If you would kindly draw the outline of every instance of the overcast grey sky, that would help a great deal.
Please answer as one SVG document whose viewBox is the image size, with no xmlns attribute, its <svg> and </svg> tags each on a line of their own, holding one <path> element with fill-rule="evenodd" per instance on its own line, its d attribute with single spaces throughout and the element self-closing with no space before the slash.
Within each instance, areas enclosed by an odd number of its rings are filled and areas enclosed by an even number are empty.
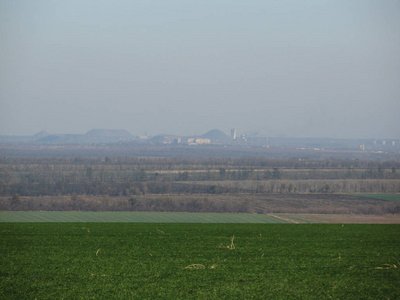
<svg viewBox="0 0 400 300">
<path fill-rule="evenodd" d="M 235 126 L 239 132 L 256 131 L 267 136 L 361 138 L 400 138 L 400 1 L 382 0 L 248 1 L 186 0 L 100 1 L 69 0 L 65 1 L 39 1 L 0 0 L 0 134 L 30 135 L 44 129 L 52 133 L 84 133 L 93 128 L 126 129 L 134 135 L 168 133 L 184 135 L 201 134 L 215 127 L 227 132 Z"/>
</svg>

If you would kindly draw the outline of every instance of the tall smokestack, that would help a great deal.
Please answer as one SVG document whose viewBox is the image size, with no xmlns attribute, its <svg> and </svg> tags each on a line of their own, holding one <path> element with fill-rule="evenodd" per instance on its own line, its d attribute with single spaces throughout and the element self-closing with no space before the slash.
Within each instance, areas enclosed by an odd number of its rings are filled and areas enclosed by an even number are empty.
<svg viewBox="0 0 400 300">
<path fill-rule="evenodd" d="M 236 140 L 237 135 L 236 128 L 232 128 L 231 131 L 231 138 L 232 140 Z"/>
</svg>

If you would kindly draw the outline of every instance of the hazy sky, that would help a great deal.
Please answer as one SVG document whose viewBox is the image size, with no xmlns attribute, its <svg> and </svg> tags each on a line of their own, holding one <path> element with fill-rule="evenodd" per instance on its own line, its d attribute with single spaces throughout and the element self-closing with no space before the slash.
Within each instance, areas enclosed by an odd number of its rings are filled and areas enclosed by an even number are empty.
<svg viewBox="0 0 400 300">
<path fill-rule="evenodd" d="M 235 126 L 239 132 L 256 131 L 266 136 L 362 138 L 400 138 L 400 1 L 392 0 L 273 1 L 163 0 L 123 1 L 40 1 L 0 0 L 0 134 L 30 135 L 44 129 L 52 133 L 84 133 L 93 128 L 126 129 L 134 135 L 168 133 L 184 135 L 200 134 L 217 127 L 227 133 Z"/>
</svg>

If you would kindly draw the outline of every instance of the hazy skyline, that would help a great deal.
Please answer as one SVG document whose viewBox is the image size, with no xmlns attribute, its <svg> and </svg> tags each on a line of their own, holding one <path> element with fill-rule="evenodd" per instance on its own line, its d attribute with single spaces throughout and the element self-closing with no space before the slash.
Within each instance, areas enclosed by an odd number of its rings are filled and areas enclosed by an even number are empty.
<svg viewBox="0 0 400 300">
<path fill-rule="evenodd" d="M 215 127 L 229 134 L 229 128 L 236 128 L 241 132 L 256 131 L 265 136 L 357 138 L 400 138 L 400 1 L 361 0 L 357 1 L 197 1 L 12 1 L 0 0 L 0 135 L 31 135 L 43 130 L 53 133 L 84 133 L 93 128 L 125 129 L 135 135 L 166 133 L 181 135 L 202 134 Z"/>
</svg>

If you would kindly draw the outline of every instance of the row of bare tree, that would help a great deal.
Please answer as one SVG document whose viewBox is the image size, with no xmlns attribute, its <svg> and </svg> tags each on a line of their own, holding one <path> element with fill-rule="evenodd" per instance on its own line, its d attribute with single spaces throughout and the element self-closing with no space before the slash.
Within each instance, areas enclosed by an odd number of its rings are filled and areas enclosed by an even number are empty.
<svg viewBox="0 0 400 300">
<path fill-rule="evenodd" d="M 122 196 L 149 194 L 205 194 L 244 193 L 242 192 L 263 194 L 264 193 L 280 193 L 285 194 L 308 193 L 400 193 L 400 181 L 395 179 L 346 179 L 338 180 L 271 180 L 255 181 L 251 180 L 237 181 L 212 181 L 180 182 L 151 181 L 141 182 L 124 182 L 106 183 L 85 181 L 80 183 L 65 183 L 61 182 L 53 183 L 47 183 L 43 182 L 35 183 L 24 183 L 4 185 L 0 185 L 0 195 L 7 196 L 11 196 L 17 194 L 23 196 L 34 196 L 47 195 L 56 196 L 77 194 L 80 195 L 99 195 Z"/>
<path fill-rule="evenodd" d="M 400 203 L 351 196 L 318 194 L 314 195 L 298 195 L 288 196 L 280 195 L 260 196 L 252 194 L 242 194 L 237 196 L 227 195 L 175 195 L 157 196 L 153 195 L 126 197 L 110 197 L 106 195 L 98 196 L 86 196 L 74 194 L 70 196 L 53 197 L 49 196 L 29 197 L 23 197 L 16 195 L 9 197 L 0 197 L 0 210 L 8 211 L 133 211 L 172 212 L 206 212 L 229 213 L 305 213 L 340 214 L 400 214 Z"/>
</svg>

